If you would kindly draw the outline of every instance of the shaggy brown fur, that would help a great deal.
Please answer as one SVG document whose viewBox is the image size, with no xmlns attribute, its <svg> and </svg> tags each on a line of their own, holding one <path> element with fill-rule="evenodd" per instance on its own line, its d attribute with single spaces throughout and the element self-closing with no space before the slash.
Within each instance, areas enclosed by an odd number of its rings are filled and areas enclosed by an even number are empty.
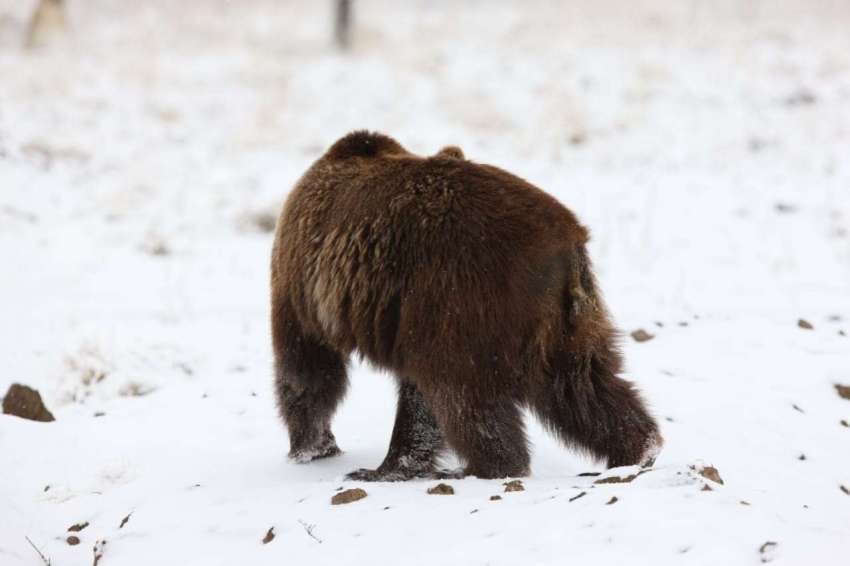
<svg viewBox="0 0 850 566">
<path fill-rule="evenodd" d="M 446 442 L 467 463 L 464 473 L 486 478 L 527 475 L 530 457 L 520 408 L 529 406 L 561 440 L 615 466 L 648 462 L 662 445 L 658 428 L 631 384 L 617 377 L 622 367 L 614 332 L 599 294 L 585 249 L 589 234 L 572 213 L 554 198 L 516 176 L 495 167 L 467 161 L 459 147 L 447 147 L 431 158 L 412 155 L 393 139 L 376 133 L 356 132 L 339 139 L 302 177 L 287 200 L 278 225 L 271 266 L 272 328 L 280 409 L 290 432 L 291 456 L 300 462 L 340 453 L 329 423 L 347 388 L 346 360 L 355 349 L 375 365 L 392 371 L 399 384 L 398 412 L 388 454 L 378 470 L 358 470 L 350 476 L 366 480 L 394 480 L 435 475 L 435 459 Z"/>
</svg>

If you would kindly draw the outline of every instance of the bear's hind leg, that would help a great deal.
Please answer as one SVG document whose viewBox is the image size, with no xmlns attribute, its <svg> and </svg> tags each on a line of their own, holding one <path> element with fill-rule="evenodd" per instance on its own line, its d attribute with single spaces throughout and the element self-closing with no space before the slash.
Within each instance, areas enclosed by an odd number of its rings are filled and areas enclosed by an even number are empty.
<svg viewBox="0 0 850 566">
<path fill-rule="evenodd" d="M 442 427 L 448 443 L 466 464 L 462 475 L 469 475 L 484 479 L 527 476 L 530 470 L 530 459 L 522 412 L 514 399 L 509 396 L 473 388 L 456 391 L 448 391 L 434 399 L 428 397 L 429 403 Z M 455 473 L 444 477 L 456 477 Z"/>
<path fill-rule="evenodd" d="M 327 345 L 312 337 L 304 334 L 291 309 L 281 308 L 281 304 L 275 303 L 273 309 L 272 329 L 274 349 L 276 378 L 275 382 L 279 408 L 289 433 L 290 443 L 289 457 L 298 462 L 304 463 L 316 459 L 341 454 L 330 426 L 333 414 L 345 394 L 348 382 L 345 362 L 341 355 Z"/>
<path fill-rule="evenodd" d="M 348 474 L 348 479 L 367 481 L 402 481 L 414 478 L 431 477 L 435 475 L 434 467 L 436 459 L 443 446 L 443 436 L 435 419 L 425 403 L 424 397 L 414 385 L 405 380 L 399 380 L 399 394 L 395 422 L 388 452 L 382 464 L 375 470 L 361 469 Z"/>
<path fill-rule="evenodd" d="M 642 399 L 631 383 L 617 376 L 621 364 L 619 354 L 608 340 L 604 347 L 592 352 L 573 353 L 563 347 L 552 356 L 546 378 L 546 386 L 531 399 L 531 407 L 547 427 L 566 443 L 585 450 L 595 457 L 606 461 L 609 468 L 636 464 L 651 466 L 663 443 L 656 421 L 649 413 Z"/>
</svg>

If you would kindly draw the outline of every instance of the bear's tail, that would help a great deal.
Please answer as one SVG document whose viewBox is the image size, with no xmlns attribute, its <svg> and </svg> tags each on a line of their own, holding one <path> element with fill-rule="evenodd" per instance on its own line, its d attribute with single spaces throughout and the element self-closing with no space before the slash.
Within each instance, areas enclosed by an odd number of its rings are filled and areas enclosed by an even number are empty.
<svg viewBox="0 0 850 566">
<path fill-rule="evenodd" d="M 541 389 L 537 392 L 529 405 L 551 432 L 566 444 L 584 451 L 596 458 L 606 461 L 609 467 L 637 464 L 647 465 L 653 461 L 663 442 L 655 420 L 648 411 L 643 400 L 631 383 L 619 377 L 623 367 L 621 354 L 617 346 L 617 336 L 597 287 L 590 262 L 584 246 L 580 244 L 568 260 L 566 281 L 563 292 L 561 330 L 546 361 Z"/>
</svg>

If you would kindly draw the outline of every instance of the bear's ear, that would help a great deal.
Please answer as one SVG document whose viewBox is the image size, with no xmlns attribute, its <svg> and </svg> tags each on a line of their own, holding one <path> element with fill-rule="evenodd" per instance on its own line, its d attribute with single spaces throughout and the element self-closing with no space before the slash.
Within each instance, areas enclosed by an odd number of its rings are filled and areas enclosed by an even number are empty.
<svg viewBox="0 0 850 566">
<path fill-rule="evenodd" d="M 372 157 L 388 153 L 406 153 L 405 149 L 391 137 L 375 132 L 370 132 L 366 130 L 359 130 L 348 134 L 335 142 L 327 152 L 325 156 L 337 159 L 344 159 L 350 157 Z"/>
<path fill-rule="evenodd" d="M 452 145 L 443 148 L 435 155 L 438 157 L 445 157 L 463 160 L 465 156 L 463 152 L 459 147 Z"/>
</svg>

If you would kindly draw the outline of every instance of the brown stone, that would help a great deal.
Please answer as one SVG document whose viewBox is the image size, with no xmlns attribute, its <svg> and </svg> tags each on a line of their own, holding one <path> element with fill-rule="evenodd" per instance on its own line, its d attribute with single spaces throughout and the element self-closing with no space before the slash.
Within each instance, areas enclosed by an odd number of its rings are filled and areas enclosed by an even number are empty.
<svg viewBox="0 0 850 566">
<path fill-rule="evenodd" d="M 651 340 L 655 337 L 654 335 L 649 333 L 643 329 L 637 329 L 630 334 L 633 339 L 637 342 L 645 342 Z"/>
<path fill-rule="evenodd" d="M 447 495 L 452 495 L 455 493 L 453 487 L 449 485 L 444 483 L 440 483 L 435 486 L 428 489 L 427 492 L 428 494 Z"/>
<path fill-rule="evenodd" d="M 25 419 L 43 422 L 50 422 L 56 420 L 50 411 L 46 408 L 38 391 L 27 386 L 15 383 L 11 385 L 3 400 L 3 413 L 20 417 Z"/>
<path fill-rule="evenodd" d="M 332 505 L 348 504 L 357 501 L 366 497 L 367 493 L 361 488 L 354 488 L 339 492 L 332 497 L 331 502 Z"/>
<path fill-rule="evenodd" d="M 725 483 L 720 476 L 718 471 L 715 467 L 711 466 L 705 466 L 697 470 L 698 473 L 705 478 L 722 485 Z"/>
</svg>

